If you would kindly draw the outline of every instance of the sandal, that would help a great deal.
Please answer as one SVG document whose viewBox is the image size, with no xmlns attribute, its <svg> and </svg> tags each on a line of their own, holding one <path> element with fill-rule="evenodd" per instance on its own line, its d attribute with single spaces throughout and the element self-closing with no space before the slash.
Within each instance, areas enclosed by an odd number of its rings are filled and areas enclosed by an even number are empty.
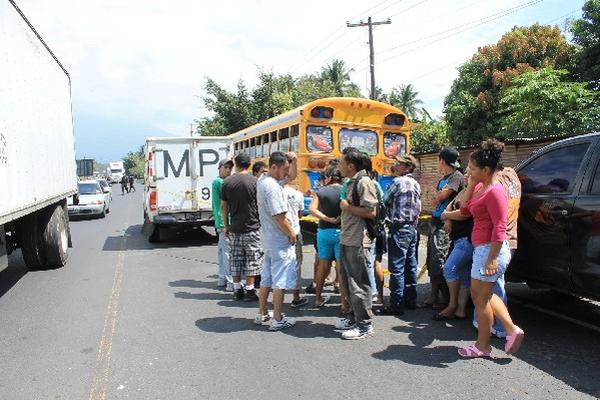
<svg viewBox="0 0 600 400">
<path fill-rule="evenodd" d="M 525 334 L 523 330 L 517 326 L 514 332 L 506 338 L 505 351 L 508 354 L 512 354 L 518 351 L 522 343 Z"/>
<path fill-rule="evenodd" d="M 323 296 L 320 302 L 318 303 L 316 303 L 316 307 L 320 308 L 321 307 L 322 307 L 327 303 L 329 302 L 331 298 L 328 296 Z"/>
<path fill-rule="evenodd" d="M 464 348 L 459 348 L 458 351 L 459 356 L 463 358 L 487 358 L 491 357 L 491 350 L 486 352 L 482 351 L 477 348 L 475 344 L 473 344 L 469 346 Z"/>
</svg>

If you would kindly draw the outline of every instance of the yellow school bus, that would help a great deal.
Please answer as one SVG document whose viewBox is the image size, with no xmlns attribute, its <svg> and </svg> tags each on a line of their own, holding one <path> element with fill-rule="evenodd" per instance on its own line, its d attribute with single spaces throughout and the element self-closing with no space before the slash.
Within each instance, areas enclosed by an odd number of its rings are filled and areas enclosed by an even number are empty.
<svg viewBox="0 0 600 400">
<path fill-rule="evenodd" d="M 379 182 L 384 190 L 392 180 L 391 167 L 395 156 L 407 153 L 410 148 L 410 122 L 407 116 L 399 109 L 388 104 L 363 98 L 327 98 L 314 101 L 230 135 L 232 140 L 234 153 L 244 152 L 250 155 L 253 161 L 262 160 L 266 161 L 273 151 L 292 151 L 298 154 L 298 177 L 294 183 L 305 195 L 305 201 L 310 201 L 311 192 L 330 159 L 339 158 L 345 148 L 351 146 L 365 152 L 371 156 L 374 170 L 379 174 Z"/>
</svg>

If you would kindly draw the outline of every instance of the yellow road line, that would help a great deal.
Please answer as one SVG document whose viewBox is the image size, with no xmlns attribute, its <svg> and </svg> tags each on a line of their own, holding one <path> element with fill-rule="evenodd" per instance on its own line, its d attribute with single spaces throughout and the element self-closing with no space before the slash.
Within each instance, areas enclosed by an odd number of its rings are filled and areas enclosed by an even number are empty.
<svg viewBox="0 0 600 400">
<path fill-rule="evenodd" d="M 127 238 L 125 229 L 121 240 L 117 263 L 115 270 L 113 284 L 104 324 L 103 330 L 99 345 L 95 369 L 90 392 L 89 400 L 106 400 L 112 351 L 113 338 L 115 333 L 118 315 L 119 301 L 123 277 L 125 262 L 125 253 Z"/>
</svg>

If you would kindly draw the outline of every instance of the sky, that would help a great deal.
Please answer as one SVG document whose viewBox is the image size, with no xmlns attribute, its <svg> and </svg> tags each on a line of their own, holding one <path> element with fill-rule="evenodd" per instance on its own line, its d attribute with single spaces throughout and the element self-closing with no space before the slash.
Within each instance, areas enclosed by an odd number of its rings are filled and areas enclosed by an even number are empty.
<svg viewBox="0 0 600 400">
<path fill-rule="evenodd" d="M 391 18 L 391 24 L 377 26 L 374 30 L 376 84 L 386 91 L 399 84 L 413 84 L 425 106 L 433 116 L 442 116 L 443 101 L 457 75 L 457 67 L 471 57 L 478 47 L 495 43 L 514 26 L 527 26 L 537 22 L 564 27 L 566 18 L 579 18 L 584 0 L 331 0 L 277 1 L 273 0 L 217 1 L 193 0 L 16 0 L 17 4 L 71 75 L 77 158 L 90 157 L 102 162 L 119 159 L 129 151 L 136 151 L 148 136 L 187 136 L 194 119 L 209 115 L 202 102 L 204 84 L 208 76 L 226 88 L 234 90 L 239 79 L 244 79 L 250 87 L 255 86 L 259 67 L 280 74 L 292 73 L 293 77 L 315 72 L 335 58 L 344 60 L 352 69 L 351 78 L 367 95 L 369 83 L 368 28 L 347 28 L 346 22 L 356 23 L 371 16 L 375 22 Z"/>
</svg>

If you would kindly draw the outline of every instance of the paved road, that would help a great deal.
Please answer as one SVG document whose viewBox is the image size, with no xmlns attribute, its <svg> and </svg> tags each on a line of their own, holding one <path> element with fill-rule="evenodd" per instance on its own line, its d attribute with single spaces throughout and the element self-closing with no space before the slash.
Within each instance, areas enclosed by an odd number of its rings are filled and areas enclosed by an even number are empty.
<svg viewBox="0 0 600 400">
<path fill-rule="evenodd" d="M 287 331 L 272 333 L 251 323 L 256 305 L 231 301 L 231 294 L 216 290 L 216 248 L 213 236 L 201 230 L 172 235 L 170 243 L 151 246 L 140 233 L 142 218 L 141 193 L 115 197 L 111 212 L 105 219 L 72 221 L 73 247 L 67 267 L 51 271 L 27 272 L 18 253 L 11 255 L 12 266 L 0 273 L 0 355 L 3 365 L 0 381 L 0 399 L 260 399 L 269 398 L 390 399 L 483 398 L 506 399 L 580 399 L 600 397 L 600 383 L 596 376 L 600 366 L 600 307 L 595 303 L 561 297 L 542 290 L 533 291 L 520 285 L 510 285 L 512 316 L 529 334 L 521 351 L 513 358 L 502 353 L 503 342 L 496 339 L 494 360 L 458 360 L 455 347 L 473 340 L 474 332 L 467 322 L 442 323 L 431 321 L 432 310 L 409 311 L 403 318 L 379 317 L 375 320 L 376 336 L 359 342 L 342 341 L 332 327 L 338 312 L 334 304 L 320 311 L 313 308 L 285 311 L 299 319 L 297 326 Z M 305 246 L 306 266 L 312 262 L 311 246 Z M 425 296 L 426 284 L 420 285 L 420 295 Z M 311 268 L 306 267 L 304 277 L 309 277 Z"/>
</svg>

